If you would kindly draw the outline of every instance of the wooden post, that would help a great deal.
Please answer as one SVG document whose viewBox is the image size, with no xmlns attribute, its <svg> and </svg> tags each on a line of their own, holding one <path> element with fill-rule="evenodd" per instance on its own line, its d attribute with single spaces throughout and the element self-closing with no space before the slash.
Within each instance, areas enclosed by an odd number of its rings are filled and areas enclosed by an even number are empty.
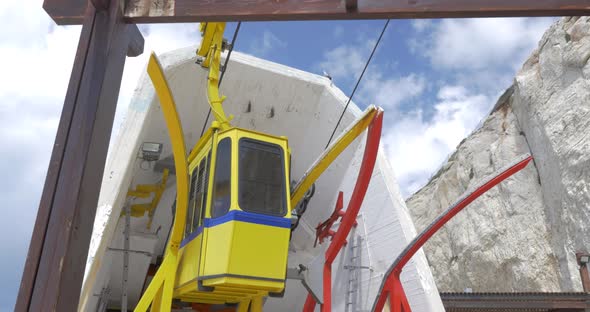
<svg viewBox="0 0 590 312">
<path fill-rule="evenodd" d="M 49 166 L 15 308 L 16 311 L 76 311 L 78 303 L 103 174 L 126 55 L 137 56 L 143 52 L 143 38 L 137 27 L 123 23 L 121 8 L 118 0 L 111 0 L 107 8 L 97 9 L 90 2 L 86 11 L 83 26 Z"/>
</svg>

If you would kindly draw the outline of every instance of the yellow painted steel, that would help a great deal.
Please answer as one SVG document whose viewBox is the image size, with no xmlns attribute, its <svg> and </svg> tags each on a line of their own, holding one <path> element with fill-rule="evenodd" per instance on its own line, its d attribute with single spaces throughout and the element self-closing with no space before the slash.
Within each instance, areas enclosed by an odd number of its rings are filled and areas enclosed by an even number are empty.
<svg viewBox="0 0 590 312">
<path fill-rule="evenodd" d="M 141 184 L 136 186 L 134 190 L 129 190 L 127 193 L 127 197 L 147 198 L 151 196 L 153 192 L 153 197 L 151 201 L 147 203 L 135 204 L 131 205 L 130 209 L 131 211 L 131 216 L 136 217 L 141 217 L 145 215 L 145 212 L 148 212 L 148 217 L 147 230 L 151 229 L 151 227 L 155 210 L 158 205 L 162 195 L 166 187 L 167 180 L 169 175 L 169 170 L 164 168 L 162 179 L 160 183 L 156 184 Z"/>
<path fill-rule="evenodd" d="M 295 207 L 312 185 L 330 165 L 357 137 L 359 137 L 370 124 L 378 109 L 374 106 L 370 105 L 365 111 L 361 117 L 356 120 L 353 124 L 343 131 L 341 135 L 325 150 L 308 170 L 296 185 L 292 194 L 290 202 L 292 207 Z"/>
<path fill-rule="evenodd" d="M 206 144 L 210 144 L 212 135 L 214 129 L 217 129 L 216 124 L 215 125 L 208 129 L 198 141 L 193 148 L 190 153 L 188 159 L 188 164 L 192 164 L 195 159 L 200 151 L 202 151 Z"/>
<path fill-rule="evenodd" d="M 200 234 L 186 239 L 181 248 L 180 260 L 175 287 L 174 297 L 189 302 L 240 302 L 248 298 L 263 298 L 270 292 L 282 292 L 284 287 L 290 232 L 290 228 L 285 228 L 235 220 L 231 220 L 212 226 L 202 226 L 198 229 L 192 229 Z M 279 146 L 282 150 L 282 171 L 288 173 L 288 140 L 284 137 L 277 137 L 253 131 L 235 128 L 224 131 L 214 131 L 209 141 L 211 145 L 204 143 L 197 143 L 201 151 L 192 150 L 193 160 L 189 166 L 191 172 L 197 170 L 197 166 L 208 153 L 209 146 L 212 146 L 210 160 L 210 173 L 216 169 L 217 143 L 226 138 L 231 140 L 231 182 L 229 188 L 222 191 L 231 193 L 229 212 L 241 211 L 238 200 L 239 148 L 239 139 L 246 138 Z M 205 205 L 205 219 L 211 219 L 212 196 L 208 196 Z M 284 216 L 274 218 L 290 220 L 290 205 L 287 199 Z M 213 194 L 214 175 L 210 174 L 207 194 Z M 203 287 L 214 287 L 214 291 L 210 292 L 198 288 L 200 280 Z M 289 179 L 285 173 L 283 184 L 287 187 Z M 285 188 L 285 198 L 289 198 L 288 188 Z"/>
<path fill-rule="evenodd" d="M 203 34 L 201 45 L 196 54 L 204 58 L 201 64 L 204 68 L 209 68 L 208 83 L 207 87 L 209 104 L 214 115 L 219 124 L 220 130 L 225 130 L 231 127 L 223 109 L 222 104 L 226 97 L 220 95 L 219 88 L 219 84 L 221 60 L 221 54 L 223 47 L 223 35 L 226 23 L 220 22 L 201 23 L 201 30 Z"/>
<path fill-rule="evenodd" d="M 174 159 L 177 193 L 175 218 L 172 227 L 168 244 L 165 253 L 163 262 L 156 274 L 137 305 L 135 311 L 140 312 L 146 311 L 151 303 L 151 311 L 170 311 L 172 302 L 173 288 L 176 276 L 176 271 L 178 264 L 178 251 L 183 235 L 185 225 L 188 202 L 188 168 L 184 138 L 181 122 L 179 118 L 174 100 L 160 64 L 157 59 L 156 55 L 152 52 L 148 65 L 148 72 L 158 96 L 165 119 L 171 142 Z"/>
<path fill-rule="evenodd" d="M 230 221 L 208 229 L 209 235 L 206 253 L 207 255 L 203 276 L 211 276 L 228 274 L 252 277 L 257 279 L 245 279 L 226 277 L 203 280 L 205 286 L 227 285 L 235 287 L 248 287 L 266 290 L 273 292 L 279 292 L 283 290 L 287 263 L 288 245 L 290 234 L 290 229 L 237 221 Z M 280 281 L 270 281 L 265 279 L 272 279 Z"/>
<path fill-rule="evenodd" d="M 254 297 L 251 302 L 250 305 L 250 312 L 262 312 L 263 302 L 262 297 Z"/>
</svg>

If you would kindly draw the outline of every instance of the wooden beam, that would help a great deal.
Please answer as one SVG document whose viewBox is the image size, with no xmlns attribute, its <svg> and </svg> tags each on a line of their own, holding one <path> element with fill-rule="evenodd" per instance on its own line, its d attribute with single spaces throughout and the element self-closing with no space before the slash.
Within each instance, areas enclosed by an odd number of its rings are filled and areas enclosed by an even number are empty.
<svg viewBox="0 0 590 312">
<path fill-rule="evenodd" d="M 139 55 L 143 46 L 143 40 L 136 26 L 124 23 L 121 10 L 117 0 L 112 0 L 109 10 L 96 10 L 92 4 L 87 8 L 78 48 L 67 92 L 47 175 L 15 308 L 16 311 L 76 311 L 77 307 L 86 261 L 114 116 L 126 54 Z"/>
<path fill-rule="evenodd" d="M 130 23 L 160 23 L 218 21 L 275 21 L 298 20 L 331 20 L 403 18 L 454 18 L 477 17 L 550 16 L 573 16 L 590 15 L 590 2 L 586 0 L 157 0 L 156 0 L 125 0 L 125 20 Z M 44 0 L 44 8 L 58 24 L 78 24 L 82 22 L 83 16 L 84 0 Z"/>
<path fill-rule="evenodd" d="M 584 293 L 441 293 L 440 295 L 446 310 L 451 311 L 503 309 L 511 310 L 516 309 L 533 309 L 557 311 L 565 310 L 570 311 L 585 311 L 585 309 L 590 309 L 590 294 Z"/>
</svg>

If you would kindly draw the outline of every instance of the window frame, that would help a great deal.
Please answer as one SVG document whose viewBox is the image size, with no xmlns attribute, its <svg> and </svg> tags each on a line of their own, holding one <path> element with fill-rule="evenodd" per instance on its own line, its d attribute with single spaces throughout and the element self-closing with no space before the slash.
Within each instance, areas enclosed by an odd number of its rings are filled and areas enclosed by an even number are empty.
<svg viewBox="0 0 590 312">
<path fill-rule="evenodd" d="M 215 167 L 213 171 L 213 176 L 211 196 L 210 195 L 211 204 L 209 208 L 210 210 L 209 214 L 212 219 L 221 217 L 227 214 L 231 210 L 232 204 L 232 192 L 233 192 L 232 188 L 233 158 L 233 144 L 234 140 L 231 136 L 227 136 L 222 138 L 217 141 L 215 148 Z M 216 186 L 218 169 L 220 158 L 219 147 L 225 140 L 229 141 L 229 151 L 227 152 L 229 156 L 229 189 L 228 191 L 229 197 L 227 209 L 223 207 L 224 212 L 218 215 L 213 213 L 218 210 L 215 210 L 216 190 Z"/>
<path fill-rule="evenodd" d="M 196 203 L 195 198 L 196 185 L 199 178 L 198 176 L 199 170 L 198 164 L 193 170 L 191 176 L 190 174 L 189 198 L 188 202 L 186 219 L 185 226 L 185 237 L 194 231 L 193 223 L 194 213 Z"/>
<path fill-rule="evenodd" d="M 202 212 L 204 208 L 205 204 L 203 200 L 207 191 L 206 188 L 207 184 L 206 180 L 208 177 L 208 173 L 209 171 L 207 167 L 208 161 L 208 157 L 206 156 L 200 160 L 199 164 L 195 170 L 198 170 L 198 176 L 195 189 L 194 190 L 194 198 L 195 198 L 193 207 L 192 228 L 193 233 L 201 225 L 202 221 Z M 199 191 L 202 193 L 199 200 L 198 196 Z M 201 190 L 199 190 L 199 182 L 200 183 Z M 195 224 L 195 219 L 197 221 Z"/>
<path fill-rule="evenodd" d="M 243 211 L 250 213 L 254 213 L 264 215 L 279 217 L 284 217 L 288 214 L 287 203 L 286 176 L 285 159 L 285 150 L 281 145 L 274 143 L 266 141 L 258 140 L 254 138 L 248 137 L 242 137 L 238 139 L 237 148 L 237 197 L 238 207 Z M 262 212 L 258 211 L 247 210 L 243 209 L 241 202 L 241 198 L 240 194 L 242 187 L 242 181 L 240 175 L 240 168 L 242 164 L 240 156 L 241 156 L 241 144 L 243 141 L 250 142 L 273 148 L 278 148 L 279 153 L 275 153 L 280 156 L 281 178 L 281 187 L 283 195 L 282 198 L 282 206 L 280 210 L 275 213 Z M 269 152 L 274 153 L 274 151 L 266 150 Z"/>
</svg>

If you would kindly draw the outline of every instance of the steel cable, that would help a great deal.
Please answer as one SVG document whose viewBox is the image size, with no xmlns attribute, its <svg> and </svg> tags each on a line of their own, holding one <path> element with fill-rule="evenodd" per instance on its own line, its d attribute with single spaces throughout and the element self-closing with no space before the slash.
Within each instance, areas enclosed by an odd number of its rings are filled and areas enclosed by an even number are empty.
<svg viewBox="0 0 590 312">
<path fill-rule="evenodd" d="M 385 23 L 381 32 L 375 44 L 369 57 L 366 62 L 364 67 L 351 93 L 343 110 L 335 127 L 325 148 L 326 149 L 328 148 L 343 117 L 357 89 L 365 73 L 380 42 L 389 24 L 390 20 L 388 19 Z"/>
</svg>

